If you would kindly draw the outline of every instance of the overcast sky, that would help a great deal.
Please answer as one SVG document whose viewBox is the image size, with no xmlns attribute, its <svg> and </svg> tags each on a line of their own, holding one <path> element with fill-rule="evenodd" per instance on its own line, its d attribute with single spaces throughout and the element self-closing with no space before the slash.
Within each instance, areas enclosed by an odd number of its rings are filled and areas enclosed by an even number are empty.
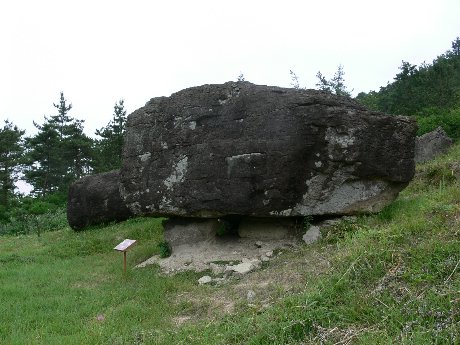
<svg viewBox="0 0 460 345">
<path fill-rule="evenodd" d="M 452 42 L 460 33 L 460 0 L 398 0 L 372 1 L 336 0 L 297 1 L 283 0 L 182 1 L 176 0 L 163 1 L 35 0 L 0 0 L 0 120 L 9 119 L 32 135 L 35 131 L 31 121 L 42 123 L 44 115 L 56 114 L 52 104 L 58 101 L 60 90 L 73 105 L 70 115 L 85 120 L 85 132 L 90 135 L 110 121 L 115 101 L 123 97 L 128 113 L 142 106 L 152 97 L 167 96 L 186 87 L 235 80 L 241 72 L 248 81 L 258 84 L 290 86 L 290 68 L 298 75 L 301 86 L 314 87 L 318 70 L 328 77 L 333 75 L 339 64 L 344 65 L 346 84 L 355 96 L 360 91 L 377 90 L 395 77 L 402 60 L 417 64 L 429 62 L 450 48 Z"/>
</svg>

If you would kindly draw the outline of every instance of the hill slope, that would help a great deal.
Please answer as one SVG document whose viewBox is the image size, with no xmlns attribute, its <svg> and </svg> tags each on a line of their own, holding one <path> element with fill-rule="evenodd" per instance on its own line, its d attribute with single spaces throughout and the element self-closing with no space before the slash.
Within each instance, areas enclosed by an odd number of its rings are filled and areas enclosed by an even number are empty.
<svg viewBox="0 0 460 345">
<path fill-rule="evenodd" d="M 289 344 L 321 343 L 356 344 L 425 344 L 430 343 L 447 344 L 460 343 L 460 145 L 455 145 L 448 155 L 418 167 L 416 178 L 394 203 L 377 215 L 359 217 L 356 222 L 342 222 L 323 233 L 324 240 L 312 246 L 305 246 L 280 253 L 258 272 L 216 286 L 197 286 L 198 273 L 183 273 L 170 277 L 162 276 L 157 267 L 129 269 L 127 275 L 122 275 L 122 256 L 111 249 L 124 238 L 135 238 L 140 243 L 128 255 L 128 266 L 132 267 L 152 255 L 159 253 L 158 244 L 162 239 L 161 219 L 137 219 L 77 234 L 67 228 L 39 236 L 0 237 L 0 344 Z"/>
</svg>

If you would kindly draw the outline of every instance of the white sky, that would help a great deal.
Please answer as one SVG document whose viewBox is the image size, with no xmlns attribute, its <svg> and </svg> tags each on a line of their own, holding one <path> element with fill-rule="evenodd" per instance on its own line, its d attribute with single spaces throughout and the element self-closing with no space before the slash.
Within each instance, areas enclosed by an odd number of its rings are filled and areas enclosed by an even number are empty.
<svg viewBox="0 0 460 345">
<path fill-rule="evenodd" d="M 314 87 L 318 70 L 330 78 L 340 64 L 344 65 L 346 84 L 356 94 L 361 91 L 377 90 L 395 77 L 402 60 L 417 64 L 429 62 L 450 48 L 452 42 L 460 33 L 460 0 L 387 0 L 383 1 L 325 0 L 305 1 L 283 0 L 182 1 L 176 0 L 161 1 L 39 0 L 0 0 L 0 121 L 8 118 L 30 135 L 35 132 L 32 121 L 43 123 L 43 115 L 56 114 L 52 104 L 58 101 L 60 90 L 73 105 L 72 116 L 85 121 L 85 132 L 90 135 L 111 120 L 114 102 L 123 97 L 128 113 L 142 106 L 152 97 L 165 96 L 191 86 L 235 80 L 241 72 L 252 83 L 285 86 L 290 86 L 290 68 L 299 76 L 301 86 Z"/>
</svg>

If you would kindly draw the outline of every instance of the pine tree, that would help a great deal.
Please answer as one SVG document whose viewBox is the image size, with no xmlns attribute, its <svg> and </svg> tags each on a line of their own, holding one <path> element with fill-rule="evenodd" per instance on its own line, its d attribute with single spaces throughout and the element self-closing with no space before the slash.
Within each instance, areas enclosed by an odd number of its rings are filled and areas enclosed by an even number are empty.
<svg viewBox="0 0 460 345">
<path fill-rule="evenodd" d="M 320 90 L 332 93 L 337 95 L 351 97 L 351 91 L 349 91 L 345 85 L 345 81 L 344 77 L 345 73 L 342 65 L 339 65 L 337 70 L 334 75 L 330 80 L 327 80 L 325 76 L 319 71 L 316 76 L 318 78 L 318 82 L 316 85 Z"/>
<path fill-rule="evenodd" d="M 452 46 L 451 44 L 452 49 L 447 53 L 449 54 L 456 57 L 460 57 L 460 37 L 457 37 L 455 41 L 452 41 Z"/>
<path fill-rule="evenodd" d="M 325 91 L 331 93 L 332 93 L 332 88 L 331 90 L 330 82 L 326 79 L 325 75 L 324 77 L 320 71 L 317 72 L 316 76 L 318 79 L 316 86 L 319 90 Z"/>
<path fill-rule="evenodd" d="M 95 132 L 95 134 L 102 138 L 96 142 L 96 148 L 97 156 L 95 168 L 96 172 L 103 172 L 121 168 L 121 158 L 123 143 L 123 139 L 126 123 L 126 111 L 124 107 L 124 100 L 119 100 L 114 106 L 114 111 L 112 120 L 104 127 Z"/>
<path fill-rule="evenodd" d="M 83 133 L 83 120 L 77 120 L 67 115 L 72 108 L 72 104 L 68 104 L 63 93 L 61 91 L 59 103 L 53 104 L 58 113 L 49 117 L 44 116 L 45 121 L 43 125 L 34 124 L 39 132 L 33 137 L 27 139 L 29 166 L 25 173 L 26 180 L 34 187 L 33 193 L 44 196 L 54 192 L 66 192 L 68 185 L 75 180 L 91 172 L 92 168 L 92 140 Z"/>
<path fill-rule="evenodd" d="M 291 70 L 290 69 L 291 82 L 290 84 L 294 89 L 299 90 L 300 88 L 298 76 L 297 77 L 296 73 Z"/>
<path fill-rule="evenodd" d="M 73 181 L 91 173 L 93 169 L 93 140 L 85 135 L 83 132 L 83 121 L 79 120 L 75 120 L 66 130 L 66 136 L 63 141 L 63 150 L 66 154 L 66 161 L 67 175 L 66 184 L 73 182 Z"/>
<path fill-rule="evenodd" d="M 67 115 L 72 108 L 72 104 L 67 105 L 67 101 L 64 97 L 63 92 L 60 92 L 60 99 L 58 104 L 54 103 L 53 102 L 53 106 L 58 110 L 58 115 L 52 115 L 49 120 L 49 123 L 52 124 L 57 131 L 59 135 L 61 142 L 64 138 L 68 129 L 76 120 L 72 118 Z"/>
<path fill-rule="evenodd" d="M 24 150 L 22 135 L 23 136 L 26 131 L 20 130 L 9 121 L 5 121 L 4 127 L 0 129 L 0 206 L 6 209 L 8 209 L 10 197 L 14 194 L 15 184 L 18 178 L 18 174 L 22 161 Z"/>
<path fill-rule="evenodd" d="M 61 176 L 59 171 L 60 161 L 60 154 L 59 149 L 60 143 L 59 138 L 59 134 L 51 124 L 46 122 L 42 126 L 34 122 L 34 126 L 38 129 L 38 133 L 34 136 L 26 139 L 27 155 L 27 167 L 24 174 L 26 181 L 34 187 L 33 192 L 35 194 L 44 196 L 49 194 L 56 190 L 60 184 Z"/>
</svg>

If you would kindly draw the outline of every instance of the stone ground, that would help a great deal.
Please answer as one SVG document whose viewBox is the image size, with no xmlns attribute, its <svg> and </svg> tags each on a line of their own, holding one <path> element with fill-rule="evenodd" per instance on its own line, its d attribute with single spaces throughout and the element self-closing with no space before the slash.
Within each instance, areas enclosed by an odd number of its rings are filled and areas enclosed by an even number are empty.
<svg viewBox="0 0 460 345">
<path fill-rule="evenodd" d="M 293 249 L 312 244 L 321 239 L 321 229 L 326 228 L 338 223 L 342 220 L 355 221 L 357 217 L 345 217 L 333 219 L 325 220 L 310 226 L 304 234 L 299 233 L 295 234 L 289 226 L 284 227 L 280 226 L 260 228 L 260 224 L 249 227 L 245 237 L 234 235 L 217 236 L 210 231 L 211 226 L 199 224 L 192 224 L 190 229 L 186 228 L 188 232 L 200 233 L 199 240 L 195 241 L 191 237 L 187 244 L 177 240 L 172 246 L 172 253 L 170 257 L 161 258 L 157 255 L 152 257 L 136 266 L 138 269 L 151 264 L 157 264 L 166 275 L 189 270 L 197 272 L 211 270 L 214 276 L 224 275 L 215 279 L 205 278 L 198 283 L 205 284 L 213 282 L 219 282 L 219 279 L 224 279 L 233 274 L 245 274 L 258 269 L 264 263 L 273 259 L 274 254 L 286 249 Z M 208 238 L 203 241 L 200 230 L 206 229 Z M 177 226 L 175 230 L 181 230 Z M 180 235 L 181 231 L 176 231 Z"/>
<path fill-rule="evenodd" d="M 235 236 L 225 236 L 221 237 L 216 237 L 212 239 L 195 243 L 185 244 L 173 247 L 171 256 L 167 258 L 162 258 L 155 256 L 138 265 L 137 267 L 144 267 L 150 264 L 158 264 L 164 273 L 169 274 L 182 271 L 189 270 L 200 272 L 211 268 L 211 263 L 214 263 L 214 267 L 221 265 L 224 271 L 226 266 L 236 265 L 240 263 L 252 261 L 264 262 L 270 259 L 275 251 L 284 249 L 297 247 L 301 242 L 296 239 L 274 239 L 256 240 L 248 238 L 239 238 Z"/>
</svg>

